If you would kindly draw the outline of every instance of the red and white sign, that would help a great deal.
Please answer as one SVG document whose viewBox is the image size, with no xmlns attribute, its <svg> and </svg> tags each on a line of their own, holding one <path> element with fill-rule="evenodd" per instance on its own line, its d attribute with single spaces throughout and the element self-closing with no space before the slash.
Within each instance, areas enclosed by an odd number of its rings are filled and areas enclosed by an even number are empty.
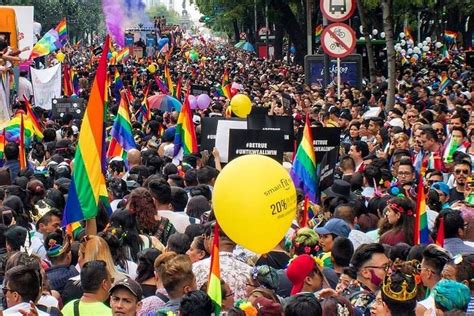
<svg viewBox="0 0 474 316">
<path fill-rule="evenodd" d="M 346 20 L 351 17 L 355 10 L 356 6 L 355 0 L 320 0 L 320 9 L 323 15 L 329 20 L 335 22 L 341 22 Z"/>
<path fill-rule="evenodd" d="M 321 41 L 324 52 L 330 56 L 336 58 L 342 58 L 347 56 L 351 54 L 354 49 L 356 45 L 356 35 L 354 31 L 347 25 L 343 23 L 334 23 L 325 27 L 321 36 Z"/>
</svg>

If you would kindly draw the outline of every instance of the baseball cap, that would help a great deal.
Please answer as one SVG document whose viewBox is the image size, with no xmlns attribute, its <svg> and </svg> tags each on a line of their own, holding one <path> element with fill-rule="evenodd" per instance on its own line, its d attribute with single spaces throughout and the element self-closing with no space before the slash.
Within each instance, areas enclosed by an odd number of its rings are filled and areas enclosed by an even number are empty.
<svg viewBox="0 0 474 316">
<path fill-rule="evenodd" d="M 319 227 L 315 229 L 318 234 L 322 235 L 333 234 L 338 236 L 347 237 L 348 237 L 351 230 L 349 226 L 344 220 L 337 218 L 331 218 L 323 227 Z"/>
<path fill-rule="evenodd" d="M 141 287 L 137 282 L 132 279 L 128 277 L 114 283 L 110 289 L 109 291 L 110 295 L 116 289 L 120 287 L 123 287 L 129 290 L 133 295 L 137 297 L 138 300 L 141 300 L 143 296 L 143 292 Z"/>
<path fill-rule="evenodd" d="M 286 275 L 293 285 L 291 292 L 292 296 L 298 293 L 302 290 L 304 283 L 305 278 L 312 272 L 319 268 L 314 259 L 310 255 L 304 254 L 297 257 L 291 261 L 286 271 Z"/>
<path fill-rule="evenodd" d="M 431 189 L 436 190 L 438 190 L 445 194 L 447 196 L 451 195 L 450 194 L 450 190 L 448 186 L 448 185 L 443 182 L 434 182 L 436 183 L 432 184 Z"/>
</svg>

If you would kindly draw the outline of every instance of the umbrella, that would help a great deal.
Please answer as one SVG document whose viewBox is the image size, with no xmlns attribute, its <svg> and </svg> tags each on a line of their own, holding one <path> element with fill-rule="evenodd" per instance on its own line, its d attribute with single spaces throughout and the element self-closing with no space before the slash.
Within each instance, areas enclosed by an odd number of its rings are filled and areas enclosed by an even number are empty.
<svg viewBox="0 0 474 316">
<path fill-rule="evenodd" d="M 253 46 L 253 45 L 248 42 L 245 42 L 243 46 L 242 45 L 242 49 L 250 52 L 255 52 L 255 50 Z"/>
<path fill-rule="evenodd" d="M 242 46 L 247 42 L 243 41 L 240 41 L 233 46 L 237 48 L 242 48 Z"/>
<path fill-rule="evenodd" d="M 151 109 L 158 109 L 164 112 L 170 112 L 174 110 L 179 112 L 181 109 L 182 105 L 180 101 L 179 101 L 175 98 L 171 96 L 163 94 L 157 94 L 148 98 L 147 100 Z"/>
</svg>

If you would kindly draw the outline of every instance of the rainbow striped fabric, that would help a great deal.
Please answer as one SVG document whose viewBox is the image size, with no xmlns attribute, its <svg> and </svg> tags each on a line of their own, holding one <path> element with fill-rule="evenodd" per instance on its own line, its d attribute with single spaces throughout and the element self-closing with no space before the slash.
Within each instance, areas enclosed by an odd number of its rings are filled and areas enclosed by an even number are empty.
<svg viewBox="0 0 474 316">
<path fill-rule="evenodd" d="M 114 74 L 114 81 L 113 94 L 116 99 L 120 102 L 121 95 L 120 91 L 123 89 L 124 85 L 119 72 L 116 67 Z"/>
<path fill-rule="evenodd" d="M 144 97 L 141 103 L 138 114 L 138 121 L 141 123 L 149 121 L 151 118 L 151 111 L 149 107 L 148 100 L 147 100 L 149 92 L 151 88 L 151 84 L 148 84 L 148 85 L 144 92 Z"/>
<path fill-rule="evenodd" d="M 155 82 L 160 91 L 164 94 L 169 94 L 169 91 L 165 84 L 164 84 L 158 76 L 154 76 Z"/>
<path fill-rule="evenodd" d="M 54 29 L 51 29 L 36 43 L 32 49 L 31 54 L 30 52 L 29 60 L 35 59 L 35 58 L 47 55 L 53 52 L 62 47 L 58 32 Z"/>
<path fill-rule="evenodd" d="M 55 29 L 57 32 L 59 36 L 59 39 L 63 47 L 67 42 L 67 25 L 66 18 L 63 18 L 60 22 L 56 27 Z"/>
<path fill-rule="evenodd" d="M 441 93 L 451 84 L 451 80 L 447 75 L 445 72 L 443 72 L 441 78 L 440 86 L 439 89 L 439 93 Z"/>
<path fill-rule="evenodd" d="M 208 284 L 207 293 L 211 299 L 214 304 L 214 315 L 220 315 L 222 307 L 222 294 L 220 274 L 220 270 L 219 244 L 219 228 L 217 222 L 214 228 L 213 244 L 212 245 L 210 270 Z"/>
<path fill-rule="evenodd" d="M 15 142 L 20 143 L 21 120 L 21 116 L 25 113 L 22 111 L 18 111 L 18 113 L 10 120 L 8 124 L 5 128 L 5 138 L 7 142 Z M 41 140 L 43 136 L 42 133 L 38 133 L 41 132 L 34 129 L 33 123 L 28 116 L 24 120 L 24 141 L 26 146 L 29 146 L 33 137 L 35 137 L 39 140 Z"/>
<path fill-rule="evenodd" d="M 181 76 L 178 80 L 176 87 L 176 91 L 175 92 L 174 97 L 180 101 L 181 103 L 181 97 L 182 83 L 183 79 Z"/>
<path fill-rule="evenodd" d="M 0 135 L 0 159 L 4 159 L 4 150 L 6 141 L 5 138 L 5 128 L 2 133 Z"/>
<path fill-rule="evenodd" d="M 222 82 L 222 91 L 225 97 L 230 100 L 232 98 L 231 91 L 231 86 L 227 69 L 224 69 L 224 72 Z"/>
<path fill-rule="evenodd" d="M 88 103 L 81 126 L 74 161 L 74 167 L 68 196 L 65 208 L 63 214 L 63 226 L 78 221 L 95 217 L 98 211 L 99 200 L 103 194 L 107 194 L 102 166 L 101 164 L 102 160 L 105 132 L 104 131 L 105 94 L 107 74 L 107 57 L 110 39 L 107 35 L 104 45 Z"/>
<path fill-rule="evenodd" d="M 177 124 L 174 142 L 174 156 L 176 157 L 181 151 L 185 155 L 198 152 L 197 140 L 195 131 L 195 127 L 192 118 L 193 118 L 193 114 L 190 108 L 188 96 L 186 96 L 184 104 L 179 115 Z"/>
<path fill-rule="evenodd" d="M 32 109 L 32 106 L 26 97 L 27 96 L 23 96 L 25 104 L 26 110 L 27 119 L 31 121 L 32 126 L 33 130 L 33 134 L 36 138 L 37 140 L 41 141 L 43 138 L 43 132 L 42 134 L 43 129 L 38 119 Z"/>
<path fill-rule="evenodd" d="M 165 65 L 164 74 L 165 78 L 167 82 L 169 94 L 172 96 L 174 95 L 174 86 L 170 72 L 169 67 L 168 65 Z"/>
<path fill-rule="evenodd" d="M 324 28 L 322 24 L 318 25 L 315 29 L 315 42 L 319 42 L 320 40 L 320 38 Z"/>
<path fill-rule="evenodd" d="M 25 136 L 24 119 L 24 115 L 20 113 L 20 132 L 19 151 L 19 160 L 20 170 L 26 169 L 27 165 L 26 157 L 25 142 Z"/>
<path fill-rule="evenodd" d="M 122 95 L 117 115 L 116 117 L 110 133 L 112 138 L 107 152 L 107 157 L 120 157 L 126 160 L 127 152 L 132 149 L 136 148 L 136 144 L 134 140 L 130 118 L 127 99 L 125 95 Z"/>
<path fill-rule="evenodd" d="M 429 237 L 428 222 L 426 208 L 426 198 L 424 188 L 423 180 L 423 176 L 420 175 L 418 185 L 416 209 L 415 227 L 414 234 L 414 245 L 423 244 L 429 244 Z"/>
<path fill-rule="evenodd" d="M 445 30 L 444 35 L 443 37 L 445 42 L 450 43 L 455 42 L 457 38 L 458 34 L 458 32 L 449 30 Z"/>
<path fill-rule="evenodd" d="M 123 49 L 119 52 L 118 53 L 116 58 L 116 62 L 120 62 L 124 59 L 128 57 L 130 52 L 129 53 L 129 48 L 127 47 Z"/>
<path fill-rule="evenodd" d="M 313 146 L 313 137 L 311 127 L 309 121 L 309 116 L 306 116 L 306 120 L 303 132 L 303 136 L 293 161 L 293 165 L 290 173 L 296 187 L 302 189 L 311 202 L 316 202 L 317 186 L 317 171 L 316 158 Z"/>
</svg>

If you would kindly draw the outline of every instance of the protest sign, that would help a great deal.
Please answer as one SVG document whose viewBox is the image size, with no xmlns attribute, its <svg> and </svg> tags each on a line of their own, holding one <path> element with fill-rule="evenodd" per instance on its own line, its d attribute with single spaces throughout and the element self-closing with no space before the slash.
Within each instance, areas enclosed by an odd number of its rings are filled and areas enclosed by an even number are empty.
<svg viewBox="0 0 474 316">
<path fill-rule="evenodd" d="M 334 147 L 334 148 L 325 153 L 322 158 L 319 166 L 318 175 L 319 182 L 318 189 L 319 190 L 318 194 L 323 191 L 332 186 L 334 179 L 336 165 L 338 157 L 338 147 Z"/>
<path fill-rule="evenodd" d="M 284 151 L 291 152 L 294 150 L 294 135 L 293 118 L 290 116 L 269 116 L 265 114 L 255 114 L 252 112 L 247 118 L 248 129 L 262 130 L 283 131 L 284 133 Z"/>
<path fill-rule="evenodd" d="M 282 104 L 285 109 L 291 109 L 293 102 L 294 104 L 294 100 L 290 95 L 286 93 L 282 93 Z"/>
<path fill-rule="evenodd" d="M 201 85 L 191 85 L 191 94 L 195 96 L 202 95 L 200 94 L 205 94 L 210 95 L 210 87 L 205 86 Z"/>
<path fill-rule="evenodd" d="M 313 146 L 315 151 L 317 163 L 321 161 L 325 153 L 335 148 L 339 150 L 340 142 L 340 128 L 326 127 L 312 127 L 313 142 Z M 303 128 L 300 128 L 297 135 L 298 145 L 301 140 L 303 131 Z"/>
<path fill-rule="evenodd" d="M 201 131 L 200 135 L 201 137 L 200 148 L 201 150 L 205 150 L 212 151 L 215 146 L 216 133 L 218 121 L 224 118 L 220 117 L 203 117 L 205 118 L 201 118 Z"/>
<path fill-rule="evenodd" d="M 220 154 L 221 158 L 221 162 L 228 163 L 229 141 L 229 131 L 232 129 L 247 129 L 247 120 L 218 120 L 217 128 L 216 131 L 216 135 L 215 146 L 218 150 Z"/>
<path fill-rule="evenodd" d="M 74 119 L 82 119 L 84 114 L 85 106 L 85 100 L 82 98 L 56 98 L 52 100 L 52 119 L 60 119 L 66 114 L 71 114 Z"/>
<path fill-rule="evenodd" d="M 43 108 L 49 111 L 52 107 L 52 99 L 57 98 L 61 96 L 61 63 L 54 66 L 46 69 L 37 69 L 31 68 L 31 72 L 32 82 L 34 94 L 35 105 Z"/>
<path fill-rule="evenodd" d="M 228 159 L 229 161 L 240 156 L 252 154 L 264 155 L 272 158 L 281 163 L 283 162 L 284 141 L 283 143 L 284 135 L 284 131 L 264 130 L 250 130 L 231 129 L 229 135 L 229 148 Z"/>
</svg>

